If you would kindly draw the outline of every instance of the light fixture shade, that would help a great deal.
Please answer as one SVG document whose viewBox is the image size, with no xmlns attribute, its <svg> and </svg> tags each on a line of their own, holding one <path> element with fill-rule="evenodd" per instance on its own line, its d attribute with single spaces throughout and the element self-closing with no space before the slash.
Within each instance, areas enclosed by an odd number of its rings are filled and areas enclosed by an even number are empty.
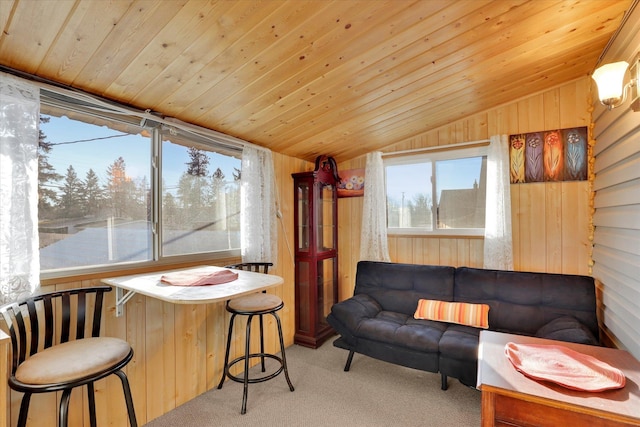
<svg viewBox="0 0 640 427">
<path fill-rule="evenodd" d="M 602 103 L 611 107 L 620 101 L 623 95 L 624 85 L 624 79 L 626 71 L 629 65 L 626 61 L 622 61 L 604 65 L 595 70 L 592 76 L 598 87 L 599 98 Z"/>
</svg>

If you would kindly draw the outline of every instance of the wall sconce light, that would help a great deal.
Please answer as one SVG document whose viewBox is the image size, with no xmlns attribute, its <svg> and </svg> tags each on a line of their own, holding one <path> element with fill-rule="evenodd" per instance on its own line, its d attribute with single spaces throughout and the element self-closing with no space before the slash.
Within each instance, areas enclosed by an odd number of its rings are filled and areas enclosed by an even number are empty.
<svg viewBox="0 0 640 427">
<path fill-rule="evenodd" d="M 617 62 L 604 65 L 595 70 L 592 76 L 597 85 L 600 102 L 610 110 L 623 104 L 629 95 L 631 98 L 631 109 L 634 111 L 640 111 L 640 100 L 638 87 L 640 79 L 640 54 L 637 54 L 630 69 L 631 78 L 628 83 L 624 84 L 625 75 L 629 64 L 624 61 Z"/>
</svg>

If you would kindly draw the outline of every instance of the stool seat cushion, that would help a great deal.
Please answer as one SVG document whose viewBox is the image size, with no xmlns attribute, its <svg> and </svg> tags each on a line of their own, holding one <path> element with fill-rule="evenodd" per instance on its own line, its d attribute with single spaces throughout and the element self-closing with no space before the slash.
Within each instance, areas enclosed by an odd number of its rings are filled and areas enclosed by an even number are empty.
<svg viewBox="0 0 640 427">
<path fill-rule="evenodd" d="M 110 337 L 92 337 L 67 342 L 50 347 L 35 354 L 19 366 L 15 374 L 16 379 L 25 384 L 36 384 L 41 385 L 61 383 L 81 379 L 109 369 L 126 358 L 131 350 L 129 343 L 121 339 Z"/>
<path fill-rule="evenodd" d="M 283 303 L 282 299 L 276 295 L 263 293 L 257 293 L 246 296 L 230 300 L 228 304 L 229 309 L 240 312 L 256 312 L 275 309 Z"/>
</svg>

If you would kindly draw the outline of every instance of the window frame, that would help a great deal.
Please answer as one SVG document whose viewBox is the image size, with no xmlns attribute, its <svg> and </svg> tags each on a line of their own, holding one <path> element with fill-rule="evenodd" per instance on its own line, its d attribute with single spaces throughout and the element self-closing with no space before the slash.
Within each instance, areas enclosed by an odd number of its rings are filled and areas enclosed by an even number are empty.
<svg viewBox="0 0 640 427">
<path fill-rule="evenodd" d="M 40 281 L 83 276 L 93 276 L 97 274 L 115 272 L 125 272 L 133 270 L 150 270 L 158 267 L 200 263 L 240 258 L 241 248 L 167 256 L 162 254 L 162 168 L 162 149 L 163 133 L 179 134 L 184 139 L 193 140 L 195 146 L 205 146 L 213 151 L 241 159 L 244 145 L 243 141 L 200 127 L 172 119 L 151 118 L 150 111 L 140 112 L 81 93 L 61 88 L 42 87 L 40 103 L 48 107 L 40 114 L 49 115 L 54 111 L 75 120 L 79 120 L 63 113 L 77 113 L 93 116 L 105 121 L 147 130 L 151 133 L 150 140 L 151 152 L 149 158 L 151 204 L 152 210 L 149 220 L 151 224 L 151 259 L 142 261 L 134 261 L 44 270 L 40 271 Z"/>
<path fill-rule="evenodd" d="M 387 166 L 397 166 L 431 162 L 432 175 L 430 178 L 432 190 L 432 198 L 437 185 L 435 177 L 436 170 L 435 165 L 436 161 L 455 160 L 467 158 L 487 157 L 488 149 L 488 144 L 477 145 L 459 148 L 438 148 L 430 149 L 417 153 L 404 153 L 396 155 L 390 154 L 383 157 L 383 164 L 385 177 L 385 200 L 386 210 L 388 210 L 387 187 Z M 416 227 L 389 227 L 387 218 L 387 235 L 396 237 L 405 236 L 455 237 L 484 237 L 484 227 L 480 228 L 435 228 L 432 230 Z M 436 222 L 434 218 L 432 213 L 432 222 Z"/>
</svg>

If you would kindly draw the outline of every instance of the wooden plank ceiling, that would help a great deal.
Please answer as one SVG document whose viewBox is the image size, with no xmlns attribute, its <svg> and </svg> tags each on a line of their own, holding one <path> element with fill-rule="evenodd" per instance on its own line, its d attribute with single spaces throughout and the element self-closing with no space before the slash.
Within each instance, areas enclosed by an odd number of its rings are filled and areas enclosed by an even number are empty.
<svg viewBox="0 0 640 427">
<path fill-rule="evenodd" d="M 454 0 L 285 0 L 215 1 L 193 0 L 0 0 L 0 64 L 142 109 L 146 109 L 229 134 L 285 154 L 312 161 L 320 154 L 332 155 L 341 162 L 498 105 L 590 74 L 633 0 L 514 0 L 510 1 Z"/>
</svg>

